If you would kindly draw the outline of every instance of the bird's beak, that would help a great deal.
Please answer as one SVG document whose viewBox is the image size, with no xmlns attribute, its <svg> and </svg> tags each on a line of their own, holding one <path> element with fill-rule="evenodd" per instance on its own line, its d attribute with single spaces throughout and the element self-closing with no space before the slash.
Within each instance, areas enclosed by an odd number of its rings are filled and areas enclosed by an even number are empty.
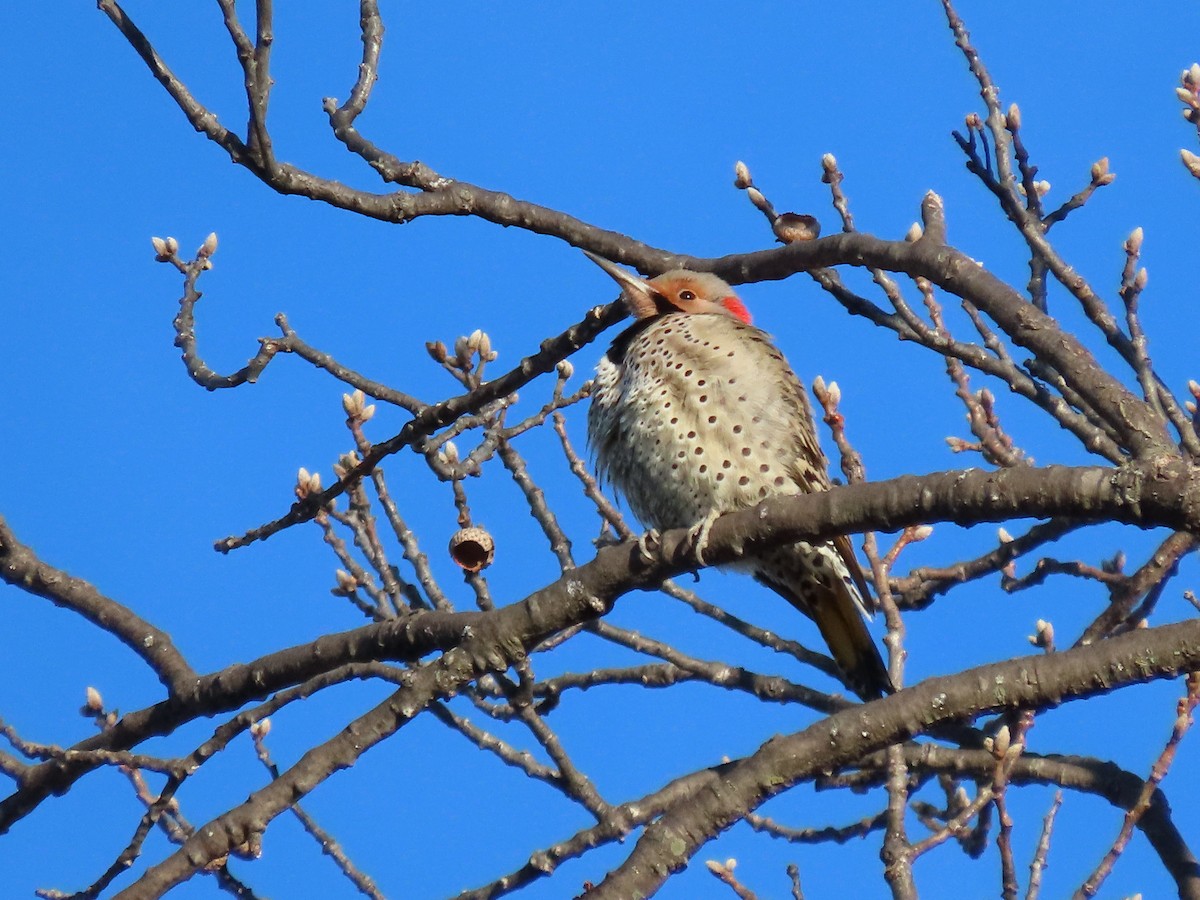
<svg viewBox="0 0 1200 900">
<path fill-rule="evenodd" d="M 631 274 L 611 261 L 583 249 L 584 254 L 613 278 L 622 287 L 622 296 L 631 314 L 638 320 L 656 315 L 660 312 L 660 304 L 665 298 L 652 286 L 645 281 Z"/>
</svg>

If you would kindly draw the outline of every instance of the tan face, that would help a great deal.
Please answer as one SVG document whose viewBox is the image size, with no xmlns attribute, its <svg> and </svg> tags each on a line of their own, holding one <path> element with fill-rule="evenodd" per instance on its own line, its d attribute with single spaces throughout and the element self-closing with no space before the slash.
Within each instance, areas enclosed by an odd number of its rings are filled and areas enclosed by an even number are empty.
<svg viewBox="0 0 1200 900">
<path fill-rule="evenodd" d="M 749 324 L 751 319 L 749 312 L 726 282 L 714 275 L 683 270 L 674 270 L 651 279 L 648 284 L 659 297 L 669 306 L 689 314 L 721 314 L 731 316 Z"/>
<path fill-rule="evenodd" d="M 627 308 L 636 319 L 644 319 L 676 310 L 691 314 L 717 314 L 729 316 L 747 324 L 751 322 L 751 315 L 727 283 L 713 274 L 680 269 L 669 271 L 647 281 L 634 276 L 611 261 L 584 250 L 585 254 L 613 278 L 623 289 L 622 297 Z"/>
</svg>

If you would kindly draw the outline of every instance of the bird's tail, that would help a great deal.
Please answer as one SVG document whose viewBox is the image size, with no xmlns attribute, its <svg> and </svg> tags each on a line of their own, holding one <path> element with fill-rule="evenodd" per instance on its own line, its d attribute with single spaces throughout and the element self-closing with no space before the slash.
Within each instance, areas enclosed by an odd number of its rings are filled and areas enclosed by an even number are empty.
<svg viewBox="0 0 1200 900">
<path fill-rule="evenodd" d="M 856 694 L 864 700 L 872 700 L 895 691 L 885 664 L 860 612 L 863 602 L 831 545 L 812 546 L 802 542 L 775 550 L 754 561 L 753 570 L 756 579 L 782 596 L 801 612 L 815 622 L 833 658 Z"/>
<path fill-rule="evenodd" d="M 878 648 L 852 598 L 848 596 L 839 596 L 836 590 L 821 591 L 810 613 L 829 649 L 834 660 L 845 675 L 851 687 L 864 700 L 875 699 L 895 690 Z"/>
</svg>

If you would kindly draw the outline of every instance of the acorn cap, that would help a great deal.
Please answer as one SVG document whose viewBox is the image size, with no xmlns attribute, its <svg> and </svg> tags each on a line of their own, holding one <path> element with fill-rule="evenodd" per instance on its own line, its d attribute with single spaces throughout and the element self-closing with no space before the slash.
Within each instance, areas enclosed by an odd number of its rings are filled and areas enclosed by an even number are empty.
<svg viewBox="0 0 1200 900">
<path fill-rule="evenodd" d="M 451 537 L 448 549 L 453 560 L 468 573 L 475 573 L 490 565 L 494 558 L 494 539 L 484 528 L 474 526 L 460 529 Z"/>
</svg>

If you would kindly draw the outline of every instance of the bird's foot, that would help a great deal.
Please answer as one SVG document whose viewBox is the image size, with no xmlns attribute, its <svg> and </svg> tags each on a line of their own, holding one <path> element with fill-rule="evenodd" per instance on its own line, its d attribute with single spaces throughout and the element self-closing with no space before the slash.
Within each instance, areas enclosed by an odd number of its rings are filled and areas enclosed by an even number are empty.
<svg viewBox="0 0 1200 900">
<path fill-rule="evenodd" d="M 707 564 L 704 557 L 707 547 L 709 534 L 714 523 L 721 514 L 720 510 L 714 508 L 700 521 L 690 528 L 687 534 L 687 540 L 691 555 L 698 565 L 703 566 Z"/>
<path fill-rule="evenodd" d="M 647 562 L 653 562 L 656 557 L 657 551 L 661 544 L 660 533 L 657 529 L 651 528 L 637 538 L 637 546 L 640 556 Z"/>
</svg>

